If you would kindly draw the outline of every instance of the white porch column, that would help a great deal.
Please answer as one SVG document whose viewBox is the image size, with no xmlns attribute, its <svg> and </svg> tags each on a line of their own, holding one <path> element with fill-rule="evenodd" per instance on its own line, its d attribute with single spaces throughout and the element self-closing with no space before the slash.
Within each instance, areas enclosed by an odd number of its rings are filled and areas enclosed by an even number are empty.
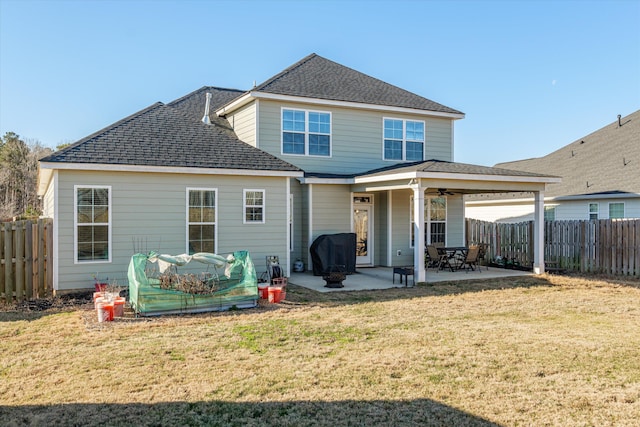
<svg viewBox="0 0 640 427">
<path fill-rule="evenodd" d="M 414 212 L 414 274 L 415 283 L 426 281 L 426 272 L 424 259 L 425 249 L 425 222 L 424 211 L 425 189 L 418 184 L 413 188 L 414 196 L 413 198 L 414 202 L 413 208 Z"/>
<path fill-rule="evenodd" d="M 542 274 L 545 272 L 544 257 L 544 191 L 540 191 L 538 192 L 534 192 L 534 251 L 533 270 L 535 274 Z"/>
</svg>

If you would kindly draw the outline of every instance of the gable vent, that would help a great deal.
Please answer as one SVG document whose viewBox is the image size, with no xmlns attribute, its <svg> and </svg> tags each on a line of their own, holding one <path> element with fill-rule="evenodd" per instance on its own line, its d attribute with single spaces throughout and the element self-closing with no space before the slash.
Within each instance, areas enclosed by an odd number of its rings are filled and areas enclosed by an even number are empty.
<svg viewBox="0 0 640 427">
<path fill-rule="evenodd" d="M 211 124 L 211 122 L 209 116 L 210 105 L 211 97 L 212 97 L 211 93 L 206 93 L 206 99 L 205 110 L 204 115 L 202 119 L 202 122 L 206 124 Z"/>
</svg>

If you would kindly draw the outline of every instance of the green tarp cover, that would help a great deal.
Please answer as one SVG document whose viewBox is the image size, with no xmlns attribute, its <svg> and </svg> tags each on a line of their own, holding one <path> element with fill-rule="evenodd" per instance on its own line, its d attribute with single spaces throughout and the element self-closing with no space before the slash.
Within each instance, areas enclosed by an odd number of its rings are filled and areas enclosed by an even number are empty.
<svg viewBox="0 0 640 427">
<path fill-rule="evenodd" d="M 184 254 L 175 256 L 155 253 L 143 254 L 139 253 L 132 256 L 128 270 L 130 304 L 136 314 L 153 315 L 227 310 L 231 308 L 247 308 L 256 306 L 258 297 L 256 272 L 248 251 L 237 251 L 226 257 L 209 253 Z M 207 283 L 211 285 L 209 293 L 190 293 L 161 287 L 161 278 L 147 277 L 148 263 L 157 263 L 160 275 L 169 273 L 176 274 L 176 268 L 194 262 L 203 263 L 204 277 L 208 277 Z"/>
</svg>

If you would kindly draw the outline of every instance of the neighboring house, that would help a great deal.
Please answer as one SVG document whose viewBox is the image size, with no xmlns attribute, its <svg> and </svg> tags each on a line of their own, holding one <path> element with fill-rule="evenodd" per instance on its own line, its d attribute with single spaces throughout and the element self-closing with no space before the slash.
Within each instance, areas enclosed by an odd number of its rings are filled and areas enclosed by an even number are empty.
<svg viewBox="0 0 640 427">
<path fill-rule="evenodd" d="M 640 218 L 640 110 L 625 117 L 620 116 L 614 122 L 543 157 L 497 164 L 496 167 L 559 176 L 563 179 L 561 183 L 550 185 L 545 193 L 545 220 L 584 220 L 630 218 Z M 513 193 L 500 195 L 491 194 L 466 196 L 466 217 L 497 222 L 519 222 L 533 219 L 533 195 L 524 193 Z"/>
<path fill-rule="evenodd" d="M 452 247 L 465 244 L 463 194 L 481 192 L 529 191 L 543 195 L 547 184 L 559 180 L 540 174 L 453 163 L 454 122 L 465 114 L 313 54 L 247 92 L 206 86 L 168 104 L 157 103 L 40 160 L 39 192 L 44 202 L 44 214 L 54 220 L 54 286 L 58 291 L 89 287 L 92 274 L 126 283 L 126 269 L 133 252 L 152 250 L 173 254 L 202 251 L 222 254 L 242 249 L 250 251 L 259 272 L 267 255 L 278 255 L 287 275 L 294 261 L 301 258 L 310 269 L 309 246 L 321 234 L 357 232 L 357 266 L 416 266 L 416 280 L 425 280 L 424 255 L 425 243 L 440 241 Z M 542 204 L 538 212 L 537 243 L 542 237 Z M 543 270 L 541 250 L 537 251 L 535 269 Z"/>
</svg>

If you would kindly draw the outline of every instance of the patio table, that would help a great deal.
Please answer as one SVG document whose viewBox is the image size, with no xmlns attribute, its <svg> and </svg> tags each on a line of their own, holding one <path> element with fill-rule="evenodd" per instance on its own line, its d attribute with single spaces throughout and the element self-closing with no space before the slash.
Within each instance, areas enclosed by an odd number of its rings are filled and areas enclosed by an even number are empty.
<svg viewBox="0 0 640 427">
<path fill-rule="evenodd" d="M 466 247 L 460 246 L 458 247 L 442 247 L 438 248 L 439 253 L 446 253 L 450 261 L 449 262 L 450 271 L 457 271 L 461 264 L 457 261 L 461 258 L 464 259 L 470 248 Z M 456 255 L 460 255 L 460 258 L 457 258 L 456 259 Z M 455 262 L 453 263 L 451 262 L 452 258 Z"/>
</svg>

